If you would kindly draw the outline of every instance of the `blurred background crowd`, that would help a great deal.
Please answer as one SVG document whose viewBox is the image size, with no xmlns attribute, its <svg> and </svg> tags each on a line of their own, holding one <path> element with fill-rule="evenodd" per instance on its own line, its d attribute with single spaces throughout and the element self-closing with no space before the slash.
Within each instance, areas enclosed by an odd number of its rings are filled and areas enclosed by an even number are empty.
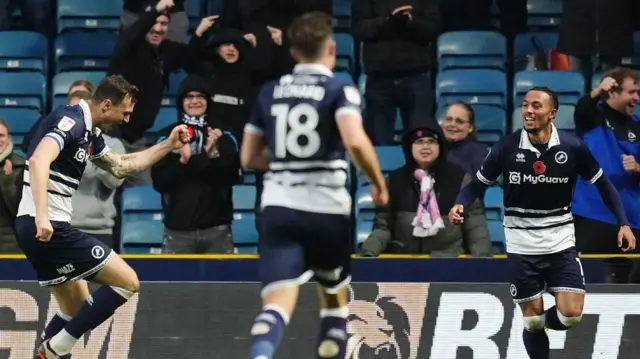
<svg viewBox="0 0 640 359">
<path fill-rule="evenodd" d="M 297 15 L 318 9 L 334 16 L 338 58 L 335 75 L 353 80 L 363 95 L 364 126 L 374 143 L 390 187 L 391 205 L 376 212 L 371 204 L 366 180 L 352 168 L 350 186 L 354 199 L 353 224 L 354 252 L 371 257 L 386 253 L 454 257 L 464 254 L 483 257 L 504 253 L 502 186 L 489 187 L 483 199 L 468 210 L 464 226 L 452 226 L 446 217 L 460 188 L 475 174 L 493 144 L 521 126 L 520 102 L 525 92 L 533 86 L 548 86 L 559 94 L 560 106 L 555 124 L 558 129 L 585 135 L 585 120 L 598 114 L 608 122 L 636 123 L 637 83 L 640 61 L 640 2 L 627 0 L 161 0 L 0 0 L 0 191 L 0 253 L 20 253 L 12 229 L 22 186 L 22 175 L 32 127 L 53 108 L 87 99 L 105 74 L 120 74 L 141 90 L 131 119 L 104 136 L 109 146 L 119 152 L 135 152 L 162 139 L 175 124 L 186 123 L 195 133 L 191 145 L 168 156 L 148 172 L 121 181 L 89 163 L 74 199 L 73 225 L 112 245 L 119 253 L 257 253 L 260 212 L 256 209 L 262 175 L 240 169 L 238 154 L 244 124 L 248 121 L 259 86 L 290 72 L 295 64 L 288 51 L 287 27 Z M 445 226 L 434 233 L 418 233 L 412 224 L 420 201 L 413 172 L 417 162 L 427 167 L 436 179 L 437 204 Z M 583 253 L 617 253 L 615 237 L 577 238 Z M 612 260 L 611 280 L 628 281 L 632 260 Z M 620 85 L 612 90 L 622 95 L 612 99 L 596 91 L 606 71 Z M 622 183 L 618 190 L 638 203 L 638 208 L 625 208 L 640 215 L 640 181 L 632 188 Z M 606 214 L 576 213 L 590 221 L 611 223 Z M 604 207 L 599 198 L 585 197 L 589 206 Z M 635 125 L 626 127 L 630 142 L 635 142 Z M 623 167 L 626 171 L 640 172 L 636 161 Z M 640 222 L 631 214 L 634 230 L 640 229 Z M 429 146 L 427 157 L 419 151 Z"/>
</svg>

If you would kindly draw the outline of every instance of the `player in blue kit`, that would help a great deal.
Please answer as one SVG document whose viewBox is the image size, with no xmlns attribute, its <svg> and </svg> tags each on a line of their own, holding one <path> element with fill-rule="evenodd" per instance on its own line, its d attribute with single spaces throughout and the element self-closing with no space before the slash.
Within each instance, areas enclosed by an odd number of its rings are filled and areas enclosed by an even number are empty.
<svg viewBox="0 0 640 359">
<path fill-rule="evenodd" d="M 449 215 L 452 223 L 462 223 L 464 208 L 472 203 L 483 193 L 486 187 L 494 184 L 500 175 L 504 175 L 504 227 L 507 253 L 511 276 L 510 291 L 514 301 L 520 305 L 524 319 L 524 344 L 530 359 L 549 359 L 549 340 L 544 328 L 555 330 L 566 330 L 577 325 L 581 320 L 584 303 L 585 285 L 584 273 L 575 246 L 575 232 L 571 207 L 574 186 L 578 176 L 596 186 L 606 205 L 615 215 L 619 223 L 618 244 L 625 252 L 634 249 L 636 240 L 630 229 L 620 197 L 585 144 L 579 139 L 567 133 L 559 132 L 552 123 L 558 108 L 557 94 L 545 87 L 538 87 L 530 90 L 525 96 L 521 110 L 524 123 L 523 129 L 515 132 L 493 146 L 474 180 L 461 191 Z M 556 305 L 545 312 L 542 297 L 545 290 L 555 295 Z"/>
<path fill-rule="evenodd" d="M 334 78 L 331 70 L 335 64 L 336 45 L 332 37 L 332 18 L 324 13 L 315 12 L 303 15 L 294 21 L 288 32 L 293 55 L 299 61 L 292 73 L 262 87 L 251 121 L 246 125 L 240 160 L 245 167 L 267 172 L 262 195 L 263 223 L 259 247 L 263 307 L 252 328 L 251 359 L 272 359 L 296 305 L 300 285 L 313 278 L 319 283 L 321 329 L 319 334 L 317 358 L 344 358 L 347 340 L 347 287 L 350 282 L 350 265 L 354 242 L 350 232 L 351 197 L 346 187 L 349 167 L 345 157 L 345 147 L 353 161 L 372 181 L 372 199 L 377 206 L 387 204 L 388 194 L 373 146 L 364 131 L 359 107 L 361 102 L 359 93 L 352 83 Z"/>
<path fill-rule="evenodd" d="M 187 127 L 177 126 L 165 141 L 138 153 L 122 155 L 114 153 L 105 144 L 100 132 L 113 125 L 128 121 L 133 108 L 136 89 L 120 76 L 109 76 L 102 81 L 88 101 L 83 100 L 77 105 L 59 107 L 42 120 L 28 148 L 23 191 L 15 224 L 17 241 L 36 272 L 39 283 L 50 288 L 60 306 L 60 313 L 55 315 L 44 330 L 43 341 L 36 354 L 36 359 L 68 358 L 77 340 L 85 333 L 101 324 L 139 290 L 137 274 L 110 248 L 97 239 L 70 226 L 73 194 L 78 186 L 88 160 L 119 178 L 150 167 L 171 151 L 182 147 L 189 139 Z M 90 295 L 86 279 L 104 285 Z"/>
</svg>

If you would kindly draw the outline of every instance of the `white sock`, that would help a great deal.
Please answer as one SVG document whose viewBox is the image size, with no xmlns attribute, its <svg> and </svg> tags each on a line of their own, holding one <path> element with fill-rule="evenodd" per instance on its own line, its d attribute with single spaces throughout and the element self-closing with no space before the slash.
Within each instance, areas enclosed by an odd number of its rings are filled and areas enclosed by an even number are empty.
<svg viewBox="0 0 640 359">
<path fill-rule="evenodd" d="M 50 348 L 59 356 L 69 354 L 71 353 L 73 347 L 78 339 L 69 334 L 64 328 L 59 333 L 52 337 L 49 343 Z"/>
</svg>

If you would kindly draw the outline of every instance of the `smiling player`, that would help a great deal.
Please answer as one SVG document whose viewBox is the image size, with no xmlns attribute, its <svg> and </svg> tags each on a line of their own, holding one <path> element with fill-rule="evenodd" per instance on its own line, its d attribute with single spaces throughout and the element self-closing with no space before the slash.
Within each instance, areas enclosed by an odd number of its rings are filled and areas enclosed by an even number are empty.
<svg viewBox="0 0 640 359">
<path fill-rule="evenodd" d="M 595 185 L 607 206 L 615 215 L 619 223 L 618 244 L 625 251 L 635 248 L 635 239 L 628 225 L 627 217 L 618 194 L 589 150 L 581 140 L 569 134 L 559 132 L 552 123 L 558 109 L 557 95 L 547 87 L 535 87 L 527 93 L 522 104 L 523 129 L 511 134 L 494 146 L 474 180 L 462 190 L 449 214 L 452 223 L 462 223 L 464 208 L 474 202 L 484 191 L 487 186 L 493 185 L 500 175 L 504 175 L 504 225 L 508 259 L 512 275 L 510 291 L 514 301 L 520 305 L 524 319 L 523 342 L 531 359 L 549 359 L 549 341 L 545 329 L 566 330 L 580 323 L 584 303 L 585 283 L 583 270 L 575 247 L 574 224 L 571 208 L 573 190 L 578 176 Z M 556 304 L 545 312 L 541 295 L 546 291 L 555 294 Z"/>
</svg>

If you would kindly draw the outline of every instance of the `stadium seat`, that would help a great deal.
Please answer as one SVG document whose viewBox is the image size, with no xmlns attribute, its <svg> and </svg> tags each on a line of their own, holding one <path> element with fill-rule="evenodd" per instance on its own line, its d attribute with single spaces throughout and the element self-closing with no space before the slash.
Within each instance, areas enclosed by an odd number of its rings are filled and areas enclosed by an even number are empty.
<svg viewBox="0 0 640 359">
<path fill-rule="evenodd" d="M 72 83 L 78 80 L 89 80 L 94 86 L 98 86 L 100 82 L 104 79 L 107 73 L 100 71 L 75 71 L 73 72 L 65 72 L 56 74 L 53 78 L 52 83 L 52 92 L 51 90 L 53 109 L 54 109 L 61 105 L 65 105 L 69 89 Z"/>
<path fill-rule="evenodd" d="M 98 32 L 96 33 L 69 33 L 60 35 L 55 42 L 55 69 L 56 73 L 66 71 L 87 70 L 91 71 L 102 70 L 106 70 L 111 56 L 118 40 L 118 35 L 110 33 Z"/>
<path fill-rule="evenodd" d="M 340 70 L 353 71 L 355 62 L 354 44 L 354 40 L 351 34 L 345 33 L 338 33 L 333 36 L 336 42 L 336 61 L 335 68 Z"/>
<path fill-rule="evenodd" d="M 485 68 L 504 69 L 506 64 L 507 54 L 507 45 L 505 37 L 498 32 L 484 31 L 455 31 L 441 34 L 438 38 L 437 47 L 437 55 L 439 71 L 460 68 Z"/>
<path fill-rule="evenodd" d="M 338 79 L 342 79 L 346 81 L 353 82 L 353 78 L 352 76 L 349 72 L 345 71 L 337 71 L 334 73 L 334 77 Z"/>
<path fill-rule="evenodd" d="M 121 248 L 132 247 L 143 247 L 147 248 L 154 247 L 158 248 L 162 247 L 164 226 L 162 222 L 163 218 L 161 199 L 161 195 L 150 186 L 138 186 L 124 189 L 122 196 Z"/>
<path fill-rule="evenodd" d="M 45 106 L 46 80 L 42 73 L 34 72 L 8 72 L 4 73 L 0 73 L 0 107 L 19 107 L 35 109 L 42 112 Z"/>
<path fill-rule="evenodd" d="M 14 144 L 21 144 L 25 135 L 26 135 L 41 115 L 39 111 L 32 109 L 22 108 L 0 107 L 0 118 L 3 118 L 7 123 L 9 127 L 9 132 L 12 138 Z"/>
<path fill-rule="evenodd" d="M 550 88 L 557 93 L 560 105 L 575 105 L 581 96 L 584 94 L 585 82 L 583 75 L 579 72 L 563 71 L 524 71 L 516 73 L 514 80 L 514 85 L 513 96 L 514 106 L 517 107 L 521 105 L 527 91 L 536 86 L 545 86 Z"/>
<path fill-rule="evenodd" d="M 249 185 L 237 185 L 233 187 L 233 191 L 234 219 L 232 223 L 232 229 L 234 241 L 238 246 L 255 245 L 258 239 L 258 234 L 255 225 L 255 215 L 254 211 L 256 194 L 256 187 Z"/>
<path fill-rule="evenodd" d="M 23 71 L 38 71 L 47 74 L 48 40 L 43 35 L 35 32 L 21 31 L 0 31 L 0 70 Z"/>
<path fill-rule="evenodd" d="M 349 30 L 352 28 L 351 17 L 351 1 L 347 0 L 333 0 L 333 14 L 335 21 L 334 27 L 338 29 Z"/>
<path fill-rule="evenodd" d="M 559 27 L 562 13 L 562 0 L 527 0 L 528 23 L 529 27 L 539 27 L 544 28 L 553 27 Z"/>
<path fill-rule="evenodd" d="M 68 30 L 81 29 L 104 29 L 114 31 L 119 28 L 119 18 L 122 13 L 122 1 L 104 0 L 97 1 L 77 0 L 58 0 L 57 16 L 58 18 L 58 34 Z"/>
<path fill-rule="evenodd" d="M 204 5 L 201 0 L 185 0 L 185 11 L 189 19 L 191 29 L 196 29 L 205 13 L 203 5 Z"/>
<path fill-rule="evenodd" d="M 363 243 L 364 243 L 371 233 L 373 228 L 374 222 L 367 220 L 358 220 L 356 223 L 356 228 L 355 243 L 356 249 Z"/>
<path fill-rule="evenodd" d="M 494 253 L 495 254 L 502 254 L 505 252 L 505 248 L 504 229 L 502 221 L 488 220 L 487 223 L 488 230 Z"/>
<path fill-rule="evenodd" d="M 375 208 L 373 204 L 372 199 L 370 192 L 371 188 L 367 183 L 366 185 L 360 185 L 356 192 L 355 199 L 355 212 L 357 220 L 364 220 L 373 221 L 375 214 Z"/>
<path fill-rule="evenodd" d="M 497 70 L 483 69 L 460 69 L 441 72 L 437 75 L 436 84 L 436 100 L 439 107 L 444 106 L 457 101 L 463 101 L 471 104 L 482 105 L 491 105 L 505 108 L 507 104 L 506 91 L 507 93 L 507 83 L 505 74 L 501 71 Z"/>
<path fill-rule="evenodd" d="M 177 110 L 174 108 L 166 107 L 162 107 L 159 112 L 152 127 L 147 131 L 147 137 L 151 144 L 156 140 L 156 136 L 159 131 L 168 126 L 177 123 L 178 119 L 177 114 Z"/>
<path fill-rule="evenodd" d="M 161 103 L 164 107 L 168 106 L 172 107 L 176 106 L 176 97 L 178 93 L 180 85 L 185 78 L 187 77 L 187 73 L 184 71 L 178 71 L 170 74 L 169 79 L 169 83 Z"/>
<path fill-rule="evenodd" d="M 517 35 L 514 41 L 514 51 L 515 71 L 525 71 L 528 63 L 527 55 L 533 55 L 541 50 L 548 56 L 549 50 L 557 46 L 558 34 L 554 32 L 533 32 L 531 33 L 525 33 Z M 542 48 L 540 49 L 536 48 L 535 42 Z"/>
<path fill-rule="evenodd" d="M 242 246 L 236 246 L 236 254 L 258 254 L 258 246 L 256 245 L 246 245 Z"/>
<path fill-rule="evenodd" d="M 493 220 L 497 221 L 501 221 L 503 218 L 503 189 L 498 186 L 492 186 L 487 188 L 484 196 L 485 214 L 487 220 L 489 221 Z"/>
</svg>

